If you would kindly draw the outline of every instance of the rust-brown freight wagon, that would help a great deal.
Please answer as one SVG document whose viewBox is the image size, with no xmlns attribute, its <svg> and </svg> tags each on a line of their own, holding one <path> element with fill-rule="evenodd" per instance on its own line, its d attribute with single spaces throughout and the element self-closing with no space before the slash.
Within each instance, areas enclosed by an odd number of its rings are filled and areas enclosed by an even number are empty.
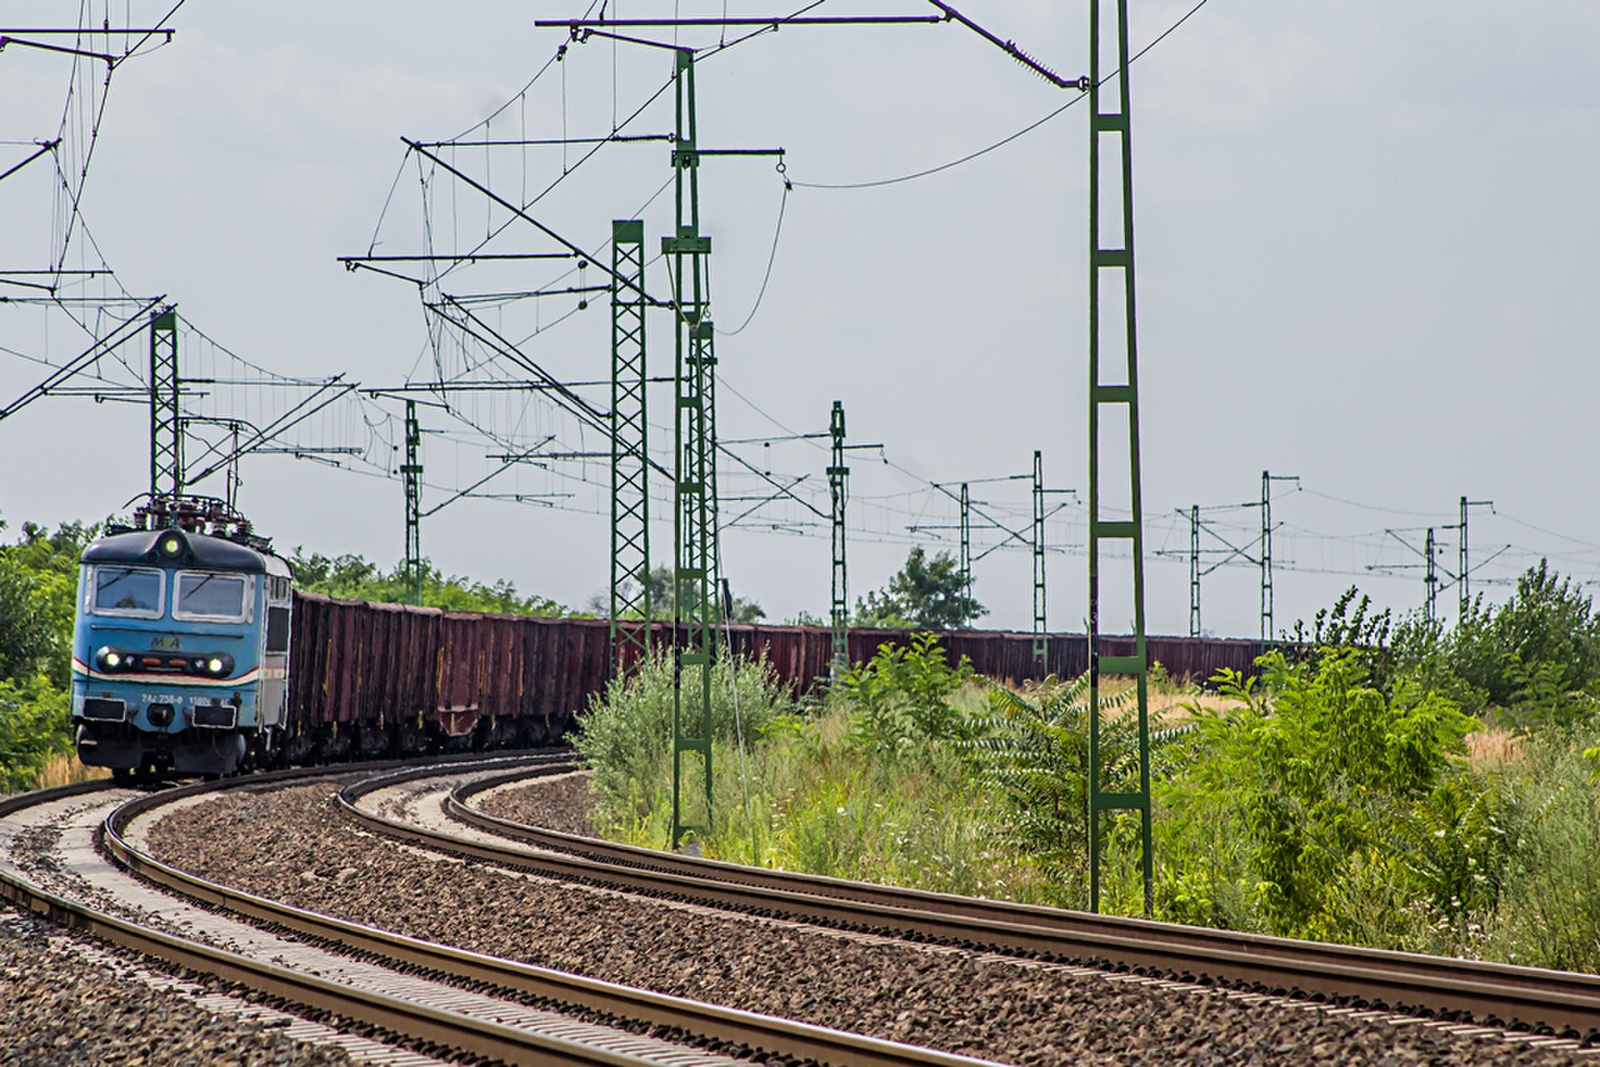
<svg viewBox="0 0 1600 1067">
<path fill-rule="evenodd" d="M 609 672 L 609 626 L 605 620 L 494 615 L 342 600 L 297 591 L 294 601 L 287 753 L 294 760 L 423 752 L 431 748 L 525 747 L 553 742 L 563 736 L 592 697 L 604 689 Z M 1087 639 L 1081 634 L 1049 634 L 1043 668 L 1034 656 L 1033 634 L 969 629 L 939 635 L 951 663 L 965 656 L 980 675 L 1016 682 L 1044 676 L 1075 677 L 1087 668 Z M 768 661 L 778 678 L 797 694 L 811 690 L 829 672 L 830 631 L 818 627 L 733 625 L 725 631 L 735 655 Z M 1264 646 L 1258 641 L 1152 637 L 1147 640 L 1148 655 L 1176 678 L 1207 679 L 1224 667 L 1250 675 Z M 882 644 L 904 645 L 913 633 L 907 630 L 855 629 L 848 636 L 851 662 L 866 662 Z M 1113 656 L 1133 653 L 1132 637 L 1104 637 L 1102 651 Z M 660 651 L 671 646 L 672 627 L 665 623 L 653 627 L 652 644 Z"/>
</svg>

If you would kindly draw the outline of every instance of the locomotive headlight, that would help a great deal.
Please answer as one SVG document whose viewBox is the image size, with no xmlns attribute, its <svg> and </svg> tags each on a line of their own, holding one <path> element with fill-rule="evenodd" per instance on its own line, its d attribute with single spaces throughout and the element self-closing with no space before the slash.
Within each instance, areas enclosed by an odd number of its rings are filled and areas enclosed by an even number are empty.
<svg viewBox="0 0 1600 1067">
<path fill-rule="evenodd" d="M 175 536 L 167 536 L 161 540 L 160 547 L 161 552 L 168 556 L 176 556 L 182 550 L 182 543 L 181 539 Z"/>
<path fill-rule="evenodd" d="M 122 662 L 122 658 L 118 652 L 110 649 L 103 649 L 101 655 L 102 661 L 107 668 L 114 669 L 120 666 Z"/>
<path fill-rule="evenodd" d="M 217 658 L 212 658 L 207 665 L 209 670 L 213 673 L 220 673 L 223 669 L 223 663 L 221 659 Z"/>
</svg>

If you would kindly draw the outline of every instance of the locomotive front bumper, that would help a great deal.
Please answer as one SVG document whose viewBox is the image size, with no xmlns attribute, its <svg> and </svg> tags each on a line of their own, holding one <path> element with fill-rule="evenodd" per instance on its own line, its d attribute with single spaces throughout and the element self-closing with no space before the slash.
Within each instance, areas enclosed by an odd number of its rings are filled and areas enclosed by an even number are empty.
<svg viewBox="0 0 1600 1067">
<path fill-rule="evenodd" d="M 76 740 L 79 758 L 84 764 L 127 770 L 153 765 L 182 774 L 228 774 L 236 770 L 248 744 L 243 731 L 255 728 L 255 695 L 254 690 L 180 684 L 183 679 L 111 679 L 89 676 L 86 671 L 74 679 L 72 716 L 77 727 Z"/>
</svg>

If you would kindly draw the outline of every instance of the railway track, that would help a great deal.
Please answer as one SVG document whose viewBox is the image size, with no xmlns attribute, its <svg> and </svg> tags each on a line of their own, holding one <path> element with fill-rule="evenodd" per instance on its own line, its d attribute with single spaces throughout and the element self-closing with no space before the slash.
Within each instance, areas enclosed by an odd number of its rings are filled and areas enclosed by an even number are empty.
<svg viewBox="0 0 1600 1067">
<path fill-rule="evenodd" d="M 959 945 L 1168 980 L 1324 1003 L 1339 1009 L 1380 1011 L 1419 1016 L 1468 1031 L 1485 1028 L 1541 1035 L 1600 1048 L 1600 977 L 1587 975 L 1244 934 L 991 901 L 780 872 L 643 849 L 531 827 L 490 816 L 468 803 L 477 794 L 526 778 L 571 769 L 559 760 L 542 767 L 483 777 L 457 785 L 439 800 L 442 814 L 458 826 L 430 825 L 385 814 L 362 799 L 422 778 L 418 772 L 400 771 L 346 786 L 339 798 L 347 814 L 370 829 L 418 845 L 557 877 L 674 899 L 876 934 Z"/>
<path fill-rule="evenodd" d="M 100 783 L 27 794 L 0 803 L 0 894 L 62 925 L 162 961 L 168 966 L 233 982 L 268 1000 L 310 1010 L 379 1034 L 394 1043 L 446 1055 L 504 1062 L 715 1067 L 768 1060 L 847 1064 L 865 1067 L 980 1067 L 980 1060 L 648 992 L 410 938 L 242 893 L 159 862 L 142 847 L 143 834 L 165 811 L 237 789 L 257 791 L 351 771 L 290 771 L 222 783 L 201 783 L 145 794 Z M 46 826 L 66 837 L 57 859 L 34 870 L 11 860 L 13 842 Z M 477 760 L 398 771 L 411 777 L 505 768 L 508 761 Z M 392 1062 L 432 1063 L 428 1057 L 403 1055 Z M 535 765 L 561 766 L 560 757 L 538 757 Z"/>
</svg>

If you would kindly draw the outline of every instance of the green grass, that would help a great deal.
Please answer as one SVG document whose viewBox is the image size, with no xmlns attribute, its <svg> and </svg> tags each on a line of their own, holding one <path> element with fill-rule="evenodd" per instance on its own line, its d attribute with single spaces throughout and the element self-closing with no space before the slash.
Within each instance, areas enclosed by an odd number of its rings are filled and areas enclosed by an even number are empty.
<svg viewBox="0 0 1600 1067">
<path fill-rule="evenodd" d="M 1386 765 L 1404 721 L 1433 706 L 1415 694 L 1381 701 L 1324 667 L 1237 711 L 1223 698 L 1195 704 L 1192 730 L 1174 714 L 1155 762 L 1156 918 L 1181 923 L 1600 973 L 1600 755 L 1597 724 L 1512 738 L 1462 750 L 1445 707 L 1434 710 L 1444 724 L 1427 760 Z M 712 712 L 716 777 L 711 819 L 706 827 L 700 781 L 686 780 L 686 821 L 701 826 L 693 840 L 708 857 L 800 872 L 1020 902 L 1085 907 L 1087 869 L 1071 799 L 1083 785 L 1075 757 L 1081 687 L 1052 682 L 1000 697 L 987 682 L 960 674 L 942 690 L 950 714 L 926 712 L 938 664 L 883 660 L 878 683 L 837 686 L 823 698 L 799 704 L 758 664 L 716 667 Z M 593 768 L 598 831 L 616 840 L 665 849 L 670 835 L 672 678 L 670 664 L 657 662 L 593 703 L 576 744 Z M 1143 914 L 1143 884 L 1136 818 L 1108 818 L 1101 907 L 1109 913 Z M 1052 740 L 1044 750 L 1018 730 L 1020 710 L 1032 707 Z M 1298 805 L 1279 830 L 1258 821 L 1283 807 L 1288 781 Z M 1373 723 L 1369 755 L 1356 754 L 1351 740 Z M 1293 890 L 1307 903 L 1288 913 L 1284 893 Z M 1058 794 L 1068 802 L 1054 817 L 1044 810 Z M 881 681 L 909 677 L 903 693 Z"/>
<path fill-rule="evenodd" d="M 725 660 L 715 668 L 712 705 L 714 784 L 711 829 L 695 836 L 706 856 L 794 871 L 1003 899 L 1035 900 L 1039 897 L 1038 879 L 998 843 L 999 812 L 978 787 L 964 756 L 951 745 L 906 740 L 887 753 L 862 741 L 842 700 L 796 705 L 765 668 L 744 662 L 732 669 Z M 576 745 L 593 769 L 597 828 L 611 839 L 665 849 L 671 831 L 671 665 L 657 660 L 625 684 L 615 685 L 587 711 Z M 683 789 L 686 822 L 704 822 L 701 780 L 690 774 Z M 692 711 L 698 712 L 697 694 L 685 691 Z"/>
</svg>

